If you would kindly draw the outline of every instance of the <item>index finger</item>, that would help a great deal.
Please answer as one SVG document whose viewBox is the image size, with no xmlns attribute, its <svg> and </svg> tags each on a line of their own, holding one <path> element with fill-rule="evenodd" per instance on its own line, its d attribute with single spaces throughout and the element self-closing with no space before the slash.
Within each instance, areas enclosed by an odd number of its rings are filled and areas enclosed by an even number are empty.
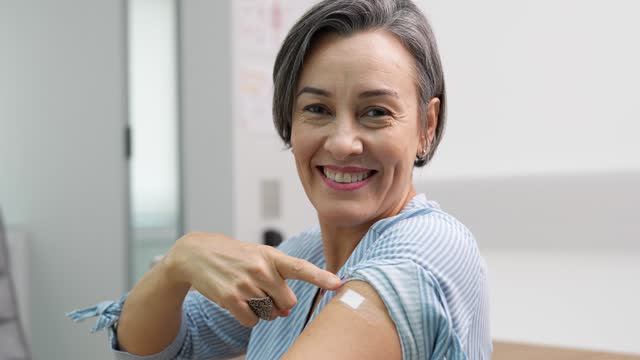
<svg viewBox="0 0 640 360">
<path fill-rule="evenodd" d="M 277 270 L 283 279 L 293 279 L 305 281 L 324 289 L 331 290 L 337 289 L 341 283 L 340 278 L 331 272 L 321 269 L 306 260 L 286 255 L 286 254 L 281 253 L 276 256 L 274 262 Z"/>
</svg>

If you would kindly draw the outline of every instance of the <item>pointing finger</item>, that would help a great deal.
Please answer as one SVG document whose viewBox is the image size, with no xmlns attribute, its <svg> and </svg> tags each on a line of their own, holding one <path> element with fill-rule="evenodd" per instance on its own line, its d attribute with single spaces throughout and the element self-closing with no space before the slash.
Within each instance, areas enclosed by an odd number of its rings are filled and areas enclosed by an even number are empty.
<svg viewBox="0 0 640 360">
<path fill-rule="evenodd" d="M 293 279 L 305 281 L 315 285 L 321 288 L 330 290 L 337 289 L 340 285 L 340 279 L 334 274 L 319 268 L 307 261 L 303 259 L 293 257 L 280 253 L 275 257 L 275 264 L 278 271 L 283 279 Z"/>
</svg>

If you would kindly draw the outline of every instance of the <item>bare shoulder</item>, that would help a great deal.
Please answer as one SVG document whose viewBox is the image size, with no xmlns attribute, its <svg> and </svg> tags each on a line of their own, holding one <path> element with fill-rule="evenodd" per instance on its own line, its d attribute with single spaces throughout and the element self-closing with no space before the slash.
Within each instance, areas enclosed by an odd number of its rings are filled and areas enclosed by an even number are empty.
<svg viewBox="0 0 640 360">
<path fill-rule="evenodd" d="M 362 281 L 350 281 L 341 287 L 337 294 L 326 306 L 303 332 L 282 359 L 288 360 L 297 359 L 364 359 L 380 359 L 390 360 L 402 358 L 400 341 L 394 324 L 388 313 L 385 305 L 375 289 L 367 283 Z"/>
</svg>

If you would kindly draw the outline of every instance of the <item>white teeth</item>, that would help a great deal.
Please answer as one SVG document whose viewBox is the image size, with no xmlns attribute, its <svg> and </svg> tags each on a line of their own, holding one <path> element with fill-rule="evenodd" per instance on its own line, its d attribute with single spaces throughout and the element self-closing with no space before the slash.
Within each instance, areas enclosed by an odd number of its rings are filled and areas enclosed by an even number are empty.
<svg viewBox="0 0 640 360">
<path fill-rule="evenodd" d="M 345 173 L 333 171 L 323 166 L 323 172 L 326 177 L 336 182 L 341 183 L 352 183 L 361 181 L 369 177 L 372 171 L 368 171 L 357 173 Z"/>
</svg>

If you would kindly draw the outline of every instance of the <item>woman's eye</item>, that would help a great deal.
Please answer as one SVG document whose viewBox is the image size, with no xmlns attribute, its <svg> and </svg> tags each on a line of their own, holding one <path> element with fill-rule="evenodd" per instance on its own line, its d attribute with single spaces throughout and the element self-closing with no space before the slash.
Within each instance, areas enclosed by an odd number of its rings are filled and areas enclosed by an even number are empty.
<svg viewBox="0 0 640 360">
<path fill-rule="evenodd" d="M 326 114 L 328 113 L 326 109 L 323 107 L 319 105 L 311 105 L 304 107 L 304 109 L 302 110 L 315 114 Z"/>
<path fill-rule="evenodd" d="M 385 109 L 381 108 L 371 108 L 366 111 L 365 116 L 372 117 L 381 117 L 390 115 L 390 112 Z"/>
</svg>

